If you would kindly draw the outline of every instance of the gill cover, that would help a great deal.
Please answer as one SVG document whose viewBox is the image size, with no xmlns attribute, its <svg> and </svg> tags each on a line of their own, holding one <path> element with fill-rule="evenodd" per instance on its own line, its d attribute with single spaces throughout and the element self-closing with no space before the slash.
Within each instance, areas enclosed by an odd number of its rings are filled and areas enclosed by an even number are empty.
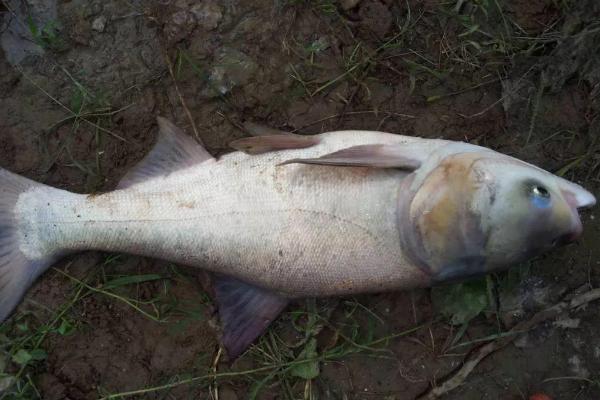
<svg viewBox="0 0 600 400">
<path fill-rule="evenodd" d="M 487 194 L 491 199 L 494 193 L 489 179 L 474 166 L 481 155 L 477 153 L 448 154 L 429 170 L 420 171 L 407 183 L 408 187 L 403 189 L 412 194 L 412 198 L 403 204 L 400 214 L 400 226 L 401 238 L 417 264 L 432 276 L 433 281 L 444 281 L 473 276 L 485 273 L 486 259 L 486 248 L 489 232 L 483 227 L 481 215 L 473 206 L 473 201 L 477 195 Z"/>
</svg>

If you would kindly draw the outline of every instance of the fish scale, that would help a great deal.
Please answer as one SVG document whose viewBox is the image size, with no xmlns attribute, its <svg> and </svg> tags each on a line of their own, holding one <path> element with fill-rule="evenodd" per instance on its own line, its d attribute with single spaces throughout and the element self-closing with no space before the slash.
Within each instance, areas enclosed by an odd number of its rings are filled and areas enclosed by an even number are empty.
<svg viewBox="0 0 600 400">
<path fill-rule="evenodd" d="M 325 166 L 293 165 L 278 166 L 288 157 L 316 157 L 344 147 L 348 141 L 358 144 L 377 143 L 378 137 L 371 138 L 359 133 L 349 132 L 314 148 L 277 155 L 251 156 L 239 153 L 224 157 L 216 163 L 201 164 L 128 188 L 100 195 L 78 195 L 62 191 L 62 200 L 45 188 L 35 189 L 22 197 L 17 209 L 24 210 L 18 219 L 38 227 L 37 243 L 29 245 L 56 251 L 76 251 L 87 249 L 124 252 L 164 259 L 227 274 L 292 297 L 341 294 L 415 287 L 420 276 L 400 252 L 396 212 L 399 183 L 407 175 L 406 171 L 356 168 L 333 169 Z M 27 214 L 26 210 L 44 209 L 43 199 L 55 196 L 44 214 Z M 39 259 L 50 254 L 38 254 Z M 349 140 L 355 134 L 358 140 Z M 400 142 L 402 137 L 392 137 Z"/>
</svg>

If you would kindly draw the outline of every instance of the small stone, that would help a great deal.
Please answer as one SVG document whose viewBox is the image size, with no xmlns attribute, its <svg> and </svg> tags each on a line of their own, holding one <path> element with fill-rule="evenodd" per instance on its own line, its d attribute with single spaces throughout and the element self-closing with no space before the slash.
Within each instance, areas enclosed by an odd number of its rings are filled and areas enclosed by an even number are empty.
<svg viewBox="0 0 600 400">
<path fill-rule="evenodd" d="M 341 0 L 340 3 L 343 9 L 346 10 L 346 11 L 356 7 L 359 4 L 360 0 Z"/>
<path fill-rule="evenodd" d="M 51 374 L 47 373 L 42 373 L 38 378 L 38 383 L 43 395 L 44 399 L 53 400 L 66 399 L 66 388 L 57 377 Z"/>
<path fill-rule="evenodd" d="M 86 46 L 89 45 L 90 41 L 92 37 L 92 32 L 91 27 L 88 21 L 82 18 L 77 20 L 71 24 L 71 29 L 69 34 L 70 38 L 78 44 Z"/>
<path fill-rule="evenodd" d="M 170 17 L 170 22 L 166 24 L 165 31 L 170 41 L 174 43 L 182 40 L 188 36 L 192 32 L 196 25 L 196 20 L 193 14 L 184 10 L 176 12 Z"/>
<path fill-rule="evenodd" d="M 203 60 L 213 56 L 218 50 L 222 45 L 221 41 L 219 40 L 218 35 L 204 35 L 204 40 L 190 40 L 189 50 L 190 54 L 194 56 L 195 59 L 199 59 Z"/>
<path fill-rule="evenodd" d="M 102 32 L 105 30 L 107 22 L 107 18 L 104 16 L 100 16 L 96 18 L 95 18 L 93 22 L 92 23 L 92 29 L 98 32 Z"/>
<path fill-rule="evenodd" d="M 571 370 L 576 376 L 584 378 L 588 378 L 590 375 L 589 371 L 583 366 L 583 363 L 579 356 L 575 354 L 567 360 L 571 368 Z"/>
<path fill-rule="evenodd" d="M 581 320 L 578 318 L 575 319 L 567 317 L 562 317 L 554 321 L 553 325 L 560 328 L 567 329 L 574 329 L 579 327 Z"/>
<path fill-rule="evenodd" d="M 216 62 L 209 75 L 208 81 L 209 85 L 208 90 L 203 91 L 203 94 L 209 97 L 215 97 L 219 95 L 223 95 L 229 92 L 236 86 L 242 86 L 248 83 L 258 69 L 258 64 L 247 55 L 237 50 L 230 48 L 222 48 L 216 58 Z"/>
<path fill-rule="evenodd" d="M 517 348 L 528 348 L 532 347 L 532 345 L 529 339 L 530 339 L 529 335 L 528 334 L 524 334 L 519 336 L 518 336 L 513 343 Z"/>
<path fill-rule="evenodd" d="M 217 27 L 223 16 L 222 9 L 217 3 L 208 2 L 194 5 L 190 10 L 191 12 L 196 18 L 198 25 L 205 30 L 209 31 L 214 29 Z"/>
<path fill-rule="evenodd" d="M 322 36 L 312 42 L 309 46 L 310 51 L 314 53 L 318 53 L 322 52 L 326 50 L 331 46 L 329 40 L 327 36 Z"/>
<path fill-rule="evenodd" d="M 12 386 L 15 381 L 15 377 L 11 376 L 6 376 L 1 378 L 0 379 L 0 392 L 4 392 L 5 391 Z"/>
<path fill-rule="evenodd" d="M 222 400 L 238 400 L 238 397 L 236 393 L 231 387 L 225 386 L 220 389 L 219 398 Z"/>
<path fill-rule="evenodd" d="M 393 18 L 387 6 L 379 2 L 371 2 L 369 3 L 365 3 L 360 6 L 359 13 L 361 20 L 360 24 L 363 28 L 372 32 L 383 39 L 393 24 Z"/>
<path fill-rule="evenodd" d="M 102 2 L 94 2 L 91 7 L 91 11 L 93 14 L 94 15 L 100 14 L 103 10 L 103 6 Z"/>
</svg>

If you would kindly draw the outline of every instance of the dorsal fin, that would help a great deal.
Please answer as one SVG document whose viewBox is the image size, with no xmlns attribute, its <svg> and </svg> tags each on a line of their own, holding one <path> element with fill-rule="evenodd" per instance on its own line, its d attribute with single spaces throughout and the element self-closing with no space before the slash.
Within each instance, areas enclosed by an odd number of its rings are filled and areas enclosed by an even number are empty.
<svg viewBox="0 0 600 400">
<path fill-rule="evenodd" d="M 359 145 L 347 148 L 316 158 L 294 159 L 283 162 L 281 165 L 292 164 L 296 163 L 341 166 L 369 167 L 378 168 L 394 168 L 412 170 L 416 170 L 421 166 L 421 162 L 417 159 L 404 155 L 406 152 L 406 146 L 400 145 L 393 145 L 375 144 L 373 145 Z"/>
<path fill-rule="evenodd" d="M 215 295 L 223 332 L 222 337 L 222 342 L 227 351 L 230 361 L 234 360 L 250 346 L 266 329 L 269 325 L 283 310 L 287 305 L 289 300 L 269 291 L 248 284 L 226 276 L 217 276 L 214 282 Z"/>
<path fill-rule="evenodd" d="M 230 147 L 248 154 L 260 154 L 272 151 L 283 150 L 300 149 L 314 146 L 320 142 L 320 137 L 315 135 L 306 136 L 288 133 L 290 134 L 282 134 L 258 136 L 244 138 L 236 140 L 230 143 Z"/>
<path fill-rule="evenodd" d="M 168 120 L 161 117 L 157 117 L 159 129 L 158 138 L 156 143 L 152 150 L 135 166 L 123 177 L 116 189 L 123 189 L 157 176 L 164 175 L 201 163 L 205 161 L 214 159 L 201 145 Z"/>
</svg>

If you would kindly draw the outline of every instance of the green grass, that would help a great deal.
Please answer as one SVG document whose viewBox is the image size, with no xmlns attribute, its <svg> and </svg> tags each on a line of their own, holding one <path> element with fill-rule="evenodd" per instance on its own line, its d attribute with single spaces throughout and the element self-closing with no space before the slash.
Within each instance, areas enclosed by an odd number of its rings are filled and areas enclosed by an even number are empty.
<svg viewBox="0 0 600 400">
<path fill-rule="evenodd" d="M 198 375 L 183 377 L 179 375 L 168 380 L 163 384 L 131 391 L 103 395 L 102 399 L 120 399 L 157 392 L 167 392 L 177 387 L 186 386 L 206 390 L 210 385 L 217 387 L 226 383 L 236 385 L 242 384 L 248 388 L 248 399 L 259 399 L 264 392 L 276 389 L 283 399 L 314 398 L 318 395 L 313 389 L 313 383 L 319 380 L 323 364 L 345 359 L 354 356 L 384 358 L 393 358 L 386 346 L 392 340 L 410 335 L 423 327 L 419 325 L 400 332 L 377 336 L 374 332 L 374 326 L 381 323 L 372 311 L 352 300 L 341 305 L 340 316 L 333 321 L 330 315 L 335 307 L 330 304 L 307 299 L 304 304 L 288 312 L 253 346 L 237 362 L 245 365 L 252 364 L 251 368 L 238 369 L 234 364 L 233 369 L 225 371 L 206 370 Z M 328 338 L 324 345 L 319 343 L 325 333 Z M 294 335 L 290 335 L 289 326 L 293 326 Z M 290 341 L 290 336 L 297 339 Z"/>
<path fill-rule="evenodd" d="M 28 82 L 39 91 L 40 95 L 45 97 L 61 108 L 67 113 L 66 117 L 56 122 L 46 130 L 46 135 L 42 137 L 44 150 L 48 151 L 49 147 L 48 142 L 50 136 L 65 125 L 69 125 L 69 133 L 60 142 L 56 151 L 46 155 L 47 160 L 44 168 L 47 172 L 64 154 L 68 160 L 67 166 L 78 169 L 88 177 L 85 191 L 92 192 L 100 190 L 105 182 L 102 157 L 104 151 L 103 149 L 108 136 L 112 140 L 126 142 L 125 138 L 111 130 L 113 117 L 132 106 L 131 104 L 118 108 L 111 106 L 108 94 L 103 92 L 95 93 L 78 80 L 65 67 L 58 67 L 70 84 L 70 97 L 65 100 L 60 100 L 45 89 L 44 86 L 18 66 L 17 69 Z M 90 158 L 78 159 L 73 152 L 74 143 L 80 135 L 88 135 L 92 134 L 95 147 Z"/>
<path fill-rule="evenodd" d="M 307 399 L 317 396 L 315 382 L 319 381 L 324 364 L 348 359 L 355 356 L 394 360 L 394 355 L 387 348 L 390 341 L 409 336 L 426 327 L 422 324 L 402 331 L 383 334 L 377 332 L 386 330 L 384 320 L 371 309 L 355 299 L 349 299 L 339 304 L 326 301 L 307 300 L 289 311 L 240 358 L 243 365 L 252 364 L 250 368 L 236 368 L 217 371 L 211 368 L 204 355 L 193 372 L 182 372 L 165 380 L 162 384 L 125 392 L 111 393 L 102 388 L 98 388 L 101 399 L 122 399 L 156 392 L 165 393 L 180 387 L 188 387 L 190 394 L 208 390 L 223 384 L 244 385 L 248 387 L 249 399 L 261 398 L 261 393 L 275 389 L 286 399 L 296 399 L 299 395 Z M 84 322 L 73 316 L 80 302 L 88 296 L 101 296 L 107 301 L 124 304 L 155 323 L 167 323 L 174 330 L 182 329 L 182 322 L 170 323 L 174 316 L 185 316 L 183 324 L 197 323 L 203 319 L 205 310 L 178 303 L 176 299 L 168 300 L 168 287 L 173 279 L 188 279 L 173 267 L 169 274 L 117 275 L 106 274 L 106 267 L 116 271 L 120 261 L 118 256 L 108 256 L 105 263 L 80 280 L 64 270 L 54 270 L 71 284 L 69 299 L 55 311 L 45 309 L 22 312 L 3 325 L 0 334 L 5 363 L 0 383 L 9 386 L 2 396 L 3 400 L 41 398 L 35 384 L 35 375 L 41 371 L 47 354 L 44 346 L 51 337 L 75 335 L 86 326 Z M 159 297 L 143 301 L 130 296 L 136 285 L 154 281 L 164 282 L 164 293 Z"/>
<path fill-rule="evenodd" d="M 60 22 L 53 20 L 47 22 L 42 26 L 36 25 L 32 18 L 28 16 L 26 23 L 29 30 L 34 41 L 42 48 L 57 51 L 65 49 L 66 43 L 60 36 Z"/>
<path fill-rule="evenodd" d="M 207 296 L 201 296 L 192 305 L 183 303 L 169 294 L 169 288 L 173 281 L 190 279 L 173 266 L 164 274 L 115 275 L 113 270 L 118 270 L 121 256 L 108 256 L 102 264 L 92 268 L 84 278 L 77 278 L 67 271 L 69 267 L 62 269 L 53 269 L 55 274 L 62 277 L 69 287 L 69 292 L 65 302 L 55 309 L 49 309 L 44 305 L 30 301 L 25 310 L 16 314 L 0 326 L 0 387 L 5 387 L 0 398 L 10 400 L 40 398 L 40 394 L 35 385 L 35 375 L 43 369 L 43 363 L 47 356 L 46 345 L 53 336 L 70 336 L 85 328 L 86 322 L 78 317 L 77 310 L 83 300 L 91 296 L 102 297 L 106 301 L 123 304 L 148 319 L 161 324 L 176 320 L 172 327 L 176 331 L 186 324 L 204 319 Z M 163 289 L 153 298 L 142 300 L 138 297 L 136 287 L 151 282 L 158 282 Z"/>
<path fill-rule="evenodd" d="M 430 102 L 457 95 L 506 79 L 512 65 L 521 57 L 545 52 L 562 37 L 556 24 L 552 24 L 539 35 L 531 35 L 524 31 L 505 10 L 505 3 L 498 0 L 482 0 L 478 1 L 461 0 L 442 3 L 435 12 L 427 11 L 418 13 L 406 3 L 404 14 L 395 21 L 393 30 L 379 43 L 367 42 L 356 36 L 346 37 L 346 21 L 335 7 L 327 2 L 298 2 L 295 7 L 310 7 L 317 13 L 321 14 L 336 27 L 333 31 L 341 43 L 354 42 L 351 46 L 342 47 L 342 58 L 338 61 L 341 74 L 323 83 L 316 78 L 321 74 L 321 59 L 332 56 L 321 44 L 321 38 L 304 42 L 293 35 L 285 40 L 284 46 L 302 61 L 290 64 L 291 77 L 303 87 L 307 97 L 325 95 L 343 82 L 347 82 L 359 89 L 367 79 L 377 79 L 386 70 L 408 77 L 410 84 L 410 93 L 423 93 Z M 451 81 L 460 83 L 451 92 L 431 93 L 434 87 L 446 84 Z M 428 26 L 428 36 L 422 34 L 423 24 Z M 535 127 L 535 108 L 532 112 L 532 127 Z M 434 32 L 444 32 L 441 36 L 434 36 Z M 332 11 L 323 13 L 323 8 Z"/>
<path fill-rule="evenodd" d="M 314 395 L 311 383 L 319 379 L 323 364 L 358 355 L 365 357 L 389 358 L 392 354 L 385 347 L 392 340 L 410 335 L 423 327 L 419 326 L 395 333 L 377 335 L 375 327 L 380 331 L 384 323 L 374 312 L 356 300 L 351 299 L 342 303 L 335 318 L 331 317 L 338 303 L 309 300 L 291 310 L 251 348 L 242 357 L 243 364 L 251 363 L 254 367 L 214 372 L 205 356 L 201 357 L 193 374 L 183 372 L 165 380 L 163 384 L 122 393 L 110 393 L 99 387 L 99 395 L 106 399 L 119 399 L 154 392 L 168 392 L 176 387 L 185 386 L 192 392 L 227 383 L 247 385 L 251 399 L 258 398 L 265 391 L 277 386 L 286 399 L 295 399 L 298 393 Z M 28 399 L 41 397 L 35 385 L 35 375 L 44 369 L 44 361 L 47 356 L 45 346 L 52 337 L 75 335 L 86 326 L 75 314 L 80 302 L 90 296 L 103 297 L 106 301 L 124 304 L 155 323 L 168 324 L 171 329 L 178 331 L 190 323 L 197 323 L 204 318 L 207 298 L 194 304 L 183 304 L 168 296 L 169 286 L 175 279 L 190 279 L 173 267 L 168 274 L 118 275 L 107 274 L 106 269 L 115 270 L 119 267 L 119 256 L 109 256 L 103 264 L 94 269 L 84 278 L 78 279 L 61 268 L 54 271 L 70 283 L 70 294 L 64 304 L 52 311 L 38 304 L 12 317 L 0 330 L 0 342 L 2 349 L 0 385 L 8 386 L 1 399 Z M 137 285 L 159 281 L 165 286 L 160 296 L 142 301 L 130 295 Z"/>
</svg>

